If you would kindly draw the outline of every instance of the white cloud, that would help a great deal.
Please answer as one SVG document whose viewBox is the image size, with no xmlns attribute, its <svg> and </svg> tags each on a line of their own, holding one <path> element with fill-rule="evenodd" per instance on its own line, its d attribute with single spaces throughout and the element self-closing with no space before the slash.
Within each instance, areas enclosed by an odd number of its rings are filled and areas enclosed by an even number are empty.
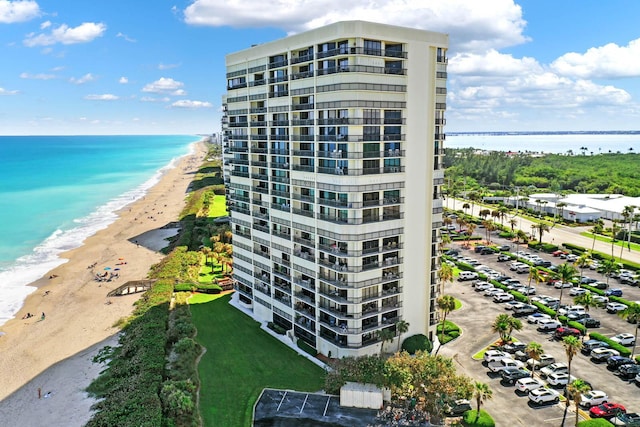
<svg viewBox="0 0 640 427">
<path fill-rule="evenodd" d="M 48 20 L 40 24 L 40 29 L 43 30 L 51 26 L 52 25 L 51 21 L 48 21 Z"/>
<path fill-rule="evenodd" d="M 602 78 L 607 79 L 629 77 L 636 77 L 640 76 L 640 39 L 636 39 L 629 42 L 628 46 L 619 46 L 613 42 L 603 46 L 591 48 L 582 54 L 573 52 L 567 53 L 555 60 L 550 66 L 558 73 L 572 77 L 593 79 Z"/>
<path fill-rule="evenodd" d="M 187 93 L 181 88 L 185 85 L 183 83 L 170 78 L 163 77 L 155 81 L 144 86 L 142 90 L 144 92 L 151 93 L 168 94 L 178 96 L 182 96 Z"/>
<path fill-rule="evenodd" d="M 210 102 L 191 100 L 179 100 L 171 104 L 171 107 L 176 108 L 196 109 L 203 108 L 210 108 L 213 106 Z"/>
<path fill-rule="evenodd" d="M 29 33 L 23 43 L 28 47 L 53 45 L 59 43 L 67 45 L 72 44 L 85 43 L 90 42 L 97 38 L 102 36 L 106 30 L 106 25 L 102 23 L 86 22 L 78 26 L 72 28 L 65 24 L 53 29 L 49 34 L 40 33 L 42 34 Z"/>
<path fill-rule="evenodd" d="M 446 1 L 424 0 L 390 0 L 386 1 L 354 0 L 349 1 L 335 0 L 316 1 L 300 0 L 230 0 L 223 2 L 216 0 L 196 0 L 184 10 L 185 22 L 192 25 L 245 27 L 274 27 L 293 33 L 319 27 L 334 22 L 348 20 L 363 20 L 431 30 L 450 34 L 450 43 L 453 50 L 481 51 L 491 47 L 498 48 L 520 44 L 529 40 L 522 34 L 526 23 L 522 16 L 522 8 L 511 0 L 450 0 Z"/>
<path fill-rule="evenodd" d="M 143 97 L 139 99 L 141 100 L 139 101 L 146 102 L 169 102 L 171 99 L 168 97 L 157 98 L 151 97 Z"/>
<path fill-rule="evenodd" d="M 161 70 L 166 70 L 176 68 L 182 65 L 180 63 L 176 64 L 165 64 L 161 63 L 158 65 L 158 69 Z"/>
<path fill-rule="evenodd" d="M 119 98 L 118 96 L 111 94 L 92 94 L 85 96 L 85 99 L 90 100 L 102 100 L 107 101 L 118 100 Z"/>
<path fill-rule="evenodd" d="M 26 0 L 11 1 L 7 0 L 0 0 L 0 23 L 11 23 L 24 22 L 40 16 L 41 12 L 38 4 L 36 1 Z"/>
<path fill-rule="evenodd" d="M 127 77 L 124 76 L 120 77 L 120 78 L 118 82 L 121 84 L 125 84 L 129 83 L 129 81 Z"/>
<path fill-rule="evenodd" d="M 77 78 L 73 77 L 69 79 L 70 82 L 76 84 L 83 84 L 95 80 L 95 76 L 94 76 L 90 73 L 88 73 L 82 76 L 83 77 Z"/>
<path fill-rule="evenodd" d="M 116 37 L 121 38 L 128 42 L 133 43 L 137 42 L 137 40 L 130 37 L 120 32 L 116 34 Z"/>
<path fill-rule="evenodd" d="M 14 95 L 19 93 L 19 91 L 15 90 L 8 90 L 1 87 L 0 88 L 0 96 L 5 95 Z"/>
<path fill-rule="evenodd" d="M 32 74 L 24 72 L 19 75 L 20 78 L 25 79 L 46 80 L 48 80 L 56 78 L 58 76 L 51 74 L 46 74 L 44 73 Z"/>
</svg>

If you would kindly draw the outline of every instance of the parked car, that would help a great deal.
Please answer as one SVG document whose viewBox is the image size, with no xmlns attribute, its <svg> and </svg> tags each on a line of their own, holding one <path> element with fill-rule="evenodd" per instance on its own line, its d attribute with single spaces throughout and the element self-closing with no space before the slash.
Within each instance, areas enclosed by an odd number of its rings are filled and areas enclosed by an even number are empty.
<svg viewBox="0 0 640 427">
<path fill-rule="evenodd" d="M 567 372 L 563 372 L 559 373 L 554 373 L 547 376 L 547 382 L 549 386 L 555 387 L 564 386 L 568 384 L 569 384 L 570 380 L 569 375 Z"/>
<path fill-rule="evenodd" d="M 502 347 L 502 350 L 508 353 L 513 354 L 517 352 L 518 351 L 523 351 L 527 346 L 527 344 L 523 342 L 513 342 L 507 344 Z"/>
<path fill-rule="evenodd" d="M 540 355 L 539 361 L 532 358 L 527 359 L 527 364 L 529 368 L 533 368 L 535 365 L 535 369 L 538 370 L 541 368 L 545 367 L 554 363 L 555 363 L 555 357 L 550 354 L 546 354 L 547 353 Z"/>
<path fill-rule="evenodd" d="M 473 280 L 478 279 L 478 273 L 470 271 L 461 271 L 458 277 L 458 281 L 462 281 Z"/>
<path fill-rule="evenodd" d="M 485 352 L 484 357 L 483 357 L 485 362 L 490 363 L 498 361 L 504 358 L 511 358 L 510 354 L 500 350 L 489 350 Z"/>
<path fill-rule="evenodd" d="M 529 304 L 524 304 L 523 306 L 519 307 L 513 309 L 514 315 L 520 315 L 520 316 L 532 314 L 537 311 L 537 307 L 533 305 Z"/>
<path fill-rule="evenodd" d="M 500 254 L 499 256 L 498 254 L 497 261 L 500 262 L 506 262 L 511 260 L 511 258 L 509 255 L 505 254 Z"/>
<path fill-rule="evenodd" d="M 558 339 L 562 339 L 567 336 L 573 336 L 578 338 L 581 336 L 581 332 L 577 329 L 568 327 L 559 327 L 555 330 L 554 334 L 554 338 Z"/>
<path fill-rule="evenodd" d="M 618 368 L 618 370 L 615 374 L 621 378 L 627 380 L 631 380 L 635 378 L 640 372 L 640 365 L 636 364 L 624 364 Z"/>
<path fill-rule="evenodd" d="M 531 376 L 531 373 L 525 369 L 519 368 L 507 368 L 500 372 L 502 379 L 501 381 L 506 384 L 514 385 L 517 380 L 529 377 Z"/>
<path fill-rule="evenodd" d="M 568 372 L 568 365 L 565 363 L 561 362 L 557 362 L 549 365 L 540 369 L 540 373 L 541 377 L 546 377 L 551 374 L 561 373 L 566 372 Z"/>
<path fill-rule="evenodd" d="M 631 364 L 635 364 L 635 360 L 629 357 L 619 356 L 611 356 L 611 357 L 607 359 L 607 367 L 610 371 L 614 371 L 618 370 L 621 366 Z"/>
<path fill-rule="evenodd" d="M 552 319 L 550 315 L 542 313 L 536 313 L 529 315 L 527 318 L 527 322 L 531 324 L 536 324 L 544 320 L 550 320 Z"/>
<path fill-rule="evenodd" d="M 516 381 L 515 386 L 517 391 L 524 393 L 528 393 L 533 390 L 544 387 L 544 383 L 537 379 L 529 377 L 523 378 Z"/>
<path fill-rule="evenodd" d="M 609 344 L 605 342 L 593 339 L 584 342 L 581 351 L 584 355 L 590 355 L 591 351 L 597 348 L 609 348 Z"/>
<path fill-rule="evenodd" d="M 559 393 L 554 390 L 546 388 L 537 388 L 530 391 L 528 397 L 530 401 L 534 404 L 539 405 L 543 404 L 554 403 L 554 404 L 559 402 Z"/>
<path fill-rule="evenodd" d="M 640 414 L 636 413 L 618 413 L 616 416 L 617 421 L 619 421 L 622 423 L 621 425 L 632 427 L 636 427 L 640 426 Z"/>
<path fill-rule="evenodd" d="M 510 301 L 514 300 L 514 296 L 511 294 L 505 292 L 501 292 L 496 294 L 493 296 L 493 301 L 497 303 L 507 302 Z"/>
<path fill-rule="evenodd" d="M 499 360 L 488 364 L 489 371 L 496 373 L 500 372 L 505 369 L 509 368 L 513 368 L 520 369 L 524 367 L 524 363 L 510 358 L 503 358 Z"/>
<path fill-rule="evenodd" d="M 573 286 L 573 284 L 569 282 L 565 282 L 557 281 L 552 285 L 557 289 L 568 288 L 572 288 Z"/>
<path fill-rule="evenodd" d="M 616 416 L 619 412 L 626 413 L 626 408 L 622 405 L 618 403 L 609 402 L 596 406 L 592 406 L 589 411 L 589 415 L 593 418 L 604 418 L 608 419 Z"/>
<path fill-rule="evenodd" d="M 552 320 L 542 321 L 538 322 L 538 325 L 537 330 L 540 332 L 545 332 L 554 331 L 559 327 L 561 326 L 560 322 L 550 319 Z"/>
<path fill-rule="evenodd" d="M 580 319 L 576 321 L 581 324 L 586 328 L 598 328 L 601 326 L 601 322 L 598 320 L 594 318 L 588 317 Z"/>
<path fill-rule="evenodd" d="M 559 309 L 558 312 L 559 315 L 566 316 L 570 313 L 586 313 L 586 308 L 580 305 L 573 305 L 569 306 L 564 306 Z"/>
<path fill-rule="evenodd" d="M 592 361 L 596 363 L 600 363 L 606 361 L 610 357 L 614 356 L 618 356 L 621 354 L 617 350 L 611 349 L 602 347 L 604 348 L 597 348 L 591 351 L 590 356 Z"/>
<path fill-rule="evenodd" d="M 569 254 L 565 251 L 559 250 L 557 250 L 551 253 L 555 257 L 559 257 L 563 254 L 566 259 L 566 255 L 568 255 Z"/>
<path fill-rule="evenodd" d="M 587 291 L 586 289 L 578 287 L 572 287 L 570 290 L 569 295 L 573 296 L 577 296 L 585 294 Z"/>
<path fill-rule="evenodd" d="M 592 294 L 592 300 L 595 302 L 599 304 L 606 304 L 609 302 L 609 298 L 604 296 L 594 294 L 593 296 Z"/>
<path fill-rule="evenodd" d="M 507 251 L 511 250 L 511 246 L 506 244 L 504 245 L 500 245 L 498 249 L 501 251 Z"/>
<path fill-rule="evenodd" d="M 607 296 L 613 296 L 622 297 L 623 293 L 623 292 L 621 289 L 617 288 L 606 289 L 604 295 Z"/>
<path fill-rule="evenodd" d="M 582 394 L 581 400 L 579 405 L 584 408 L 591 408 L 591 407 L 603 404 L 607 402 L 609 398 L 607 394 L 603 391 L 599 390 L 591 390 Z"/>
<path fill-rule="evenodd" d="M 465 399 L 459 399 L 452 402 L 445 404 L 444 409 L 445 414 L 449 416 L 461 416 L 467 411 L 472 409 L 470 401 Z"/>
<path fill-rule="evenodd" d="M 614 302 L 608 302 L 606 306 L 606 311 L 609 313 L 617 313 L 621 311 L 626 310 L 627 306 L 625 304 Z"/>
<path fill-rule="evenodd" d="M 635 338 L 633 334 L 627 333 L 621 333 L 611 337 L 611 341 L 612 341 L 624 346 L 633 346 L 635 343 Z"/>
</svg>

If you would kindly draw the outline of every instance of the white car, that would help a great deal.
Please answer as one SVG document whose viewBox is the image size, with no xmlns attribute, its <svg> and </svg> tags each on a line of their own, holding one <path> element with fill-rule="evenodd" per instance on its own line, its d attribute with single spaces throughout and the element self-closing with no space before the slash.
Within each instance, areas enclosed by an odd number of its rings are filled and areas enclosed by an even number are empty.
<svg viewBox="0 0 640 427">
<path fill-rule="evenodd" d="M 491 287 L 493 288 L 486 289 L 483 295 L 486 297 L 492 297 L 497 294 L 505 292 L 501 289 Z"/>
<path fill-rule="evenodd" d="M 511 301 L 514 300 L 514 296 L 511 294 L 503 292 L 496 294 L 493 297 L 493 301 L 498 303 Z"/>
<path fill-rule="evenodd" d="M 559 402 L 559 392 L 551 389 L 545 388 L 537 388 L 530 391 L 528 397 L 530 401 L 534 404 L 557 403 Z"/>
<path fill-rule="evenodd" d="M 554 288 L 558 289 L 567 288 L 571 288 L 573 287 L 572 283 L 568 282 L 564 282 L 558 281 L 554 283 Z"/>
<path fill-rule="evenodd" d="M 620 333 L 610 338 L 612 342 L 613 341 L 621 345 L 626 346 L 631 346 L 635 344 L 635 338 L 633 334 L 627 333 Z"/>
<path fill-rule="evenodd" d="M 547 379 L 547 383 L 551 386 L 556 387 L 563 385 L 562 386 L 569 384 L 570 380 L 569 378 L 569 374 L 565 372 L 561 372 L 563 373 L 557 373 L 548 375 Z"/>
<path fill-rule="evenodd" d="M 517 391 L 524 393 L 528 393 L 533 390 L 543 387 L 545 386 L 540 380 L 530 377 L 522 378 L 516 381 L 515 386 Z"/>
<path fill-rule="evenodd" d="M 536 359 L 531 358 L 527 360 L 527 366 L 532 369 L 535 367 L 535 370 L 539 370 L 539 368 L 548 366 L 549 365 L 555 363 L 555 357 L 550 354 L 546 354 L 547 353 L 540 355 L 540 356 L 539 360 L 534 360 Z"/>
<path fill-rule="evenodd" d="M 564 316 L 568 315 L 570 313 L 586 313 L 586 310 L 584 306 L 578 305 L 572 305 L 574 306 L 563 307 L 558 310 L 558 314 Z"/>
<path fill-rule="evenodd" d="M 569 295 L 573 296 L 577 296 L 584 295 L 587 291 L 586 289 L 578 287 L 572 287 L 570 290 Z"/>
<path fill-rule="evenodd" d="M 608 302 L 606 306 L 606 311 L 610 313 L 617 313 L 619 312 L 627 309 L 627 307 L 625 304 L 614 302 Z"/>
<path fill-rule="evenodd" d="M 528 316 L 527 318 L 527 322 L 531 324 L 536 324 L 542 321 L 547 320 L 552 320 L 551 316 L 543 313 L 535 313 L 533 314 Z"/>
<path fill-rule="evenodd" d="M 591 351 L 590 356 L 593 362 L 602 362 L 606 361 L 609 357 L 614 356 L 618 356 L 621 354 L 616 350 L 609 348 L 599 347 L 601 348 L 596 348 Z"/>
<path fill-rule="evenodd" d="M 538 324 L 537 330 L 540 332 L 544 332 L 555 331 L 558 327 L 562 326 L 561 323 L 552 319 L 547 319 L 549 320 L 539 321 Z"/>
<path fill-rule="evenodd" d="M 512 358 L 511 354 L 498 350 L 489 350 L 485 352 L 484 357 L 484 361 L 488 363 L 496 362 L 505 358 Z"/>
<path fill-rule="evenodd" d="M 504 358 L 496 362 L 489 363 L 488 366 L 489 370 L 496 373 L 504 370 L 510 368 L 514 368 L 519 369 L 524 367 L 524 363 L 520 361 L 508 358 Z"/>
<path fill-rule="evenodd" d="M 592 294 L 592 300 L 597 303 L 600 304 L 605 304 L 609 302 L 609 298 L 608 297 L 594 294 L 593 296 Z"/>
<path fill-rule="evenodd" d="M 549 365 L 545 367 L 540 370 L 540 375 L 543 376 L 548 376 L 553 374 L 564 373 L 568 372 L 568 365 L 562 362 L 557 362 Z"/>
<path fill-rule="evenodd" d="M 590 408 L 607 402 L 609 398 L 607 394 L 600 390 L 591 390 L 581 395 L 583 396 L 581 398 L 580 406 L 584 408 Z"/>
</svg>

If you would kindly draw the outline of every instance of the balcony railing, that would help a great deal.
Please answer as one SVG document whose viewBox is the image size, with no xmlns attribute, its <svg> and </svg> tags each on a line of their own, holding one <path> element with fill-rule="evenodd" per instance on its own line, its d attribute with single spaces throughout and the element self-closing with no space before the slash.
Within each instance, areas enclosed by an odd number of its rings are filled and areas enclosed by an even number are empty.
<svg viewBox="0 0 640 427">
<path fill-rule="evenodd" d="M 269 69 L 283 67 L 287 65 L 288 65 L 288 60 L 284 59 L 286 60 L 283 60 L 271 62 L 268 65 Z"/>
</svg>

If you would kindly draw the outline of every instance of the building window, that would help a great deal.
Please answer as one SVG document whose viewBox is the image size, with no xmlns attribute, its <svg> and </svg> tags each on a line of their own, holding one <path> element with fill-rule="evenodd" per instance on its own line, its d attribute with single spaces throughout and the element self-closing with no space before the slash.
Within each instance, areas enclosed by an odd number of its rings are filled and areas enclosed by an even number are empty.
<svg viewBox="0 0 640 427">
<path fill-rule="evenodd" d="M 380 41 L 372 40 L 365 40 L 364 43 L 364 53 L 368 55 L 372 55 L 381 56 L 382 52 L 382 45 Z"/>
</svg>

